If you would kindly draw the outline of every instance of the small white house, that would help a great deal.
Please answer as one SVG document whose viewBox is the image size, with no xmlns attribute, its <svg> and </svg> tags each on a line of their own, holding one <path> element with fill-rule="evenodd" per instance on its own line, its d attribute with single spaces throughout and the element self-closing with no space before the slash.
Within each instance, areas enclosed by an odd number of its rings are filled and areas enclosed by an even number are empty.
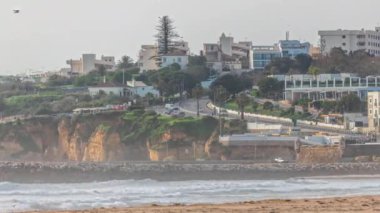
<svg viewBox="0 0 380 213">
<path fill-rule="evenodd" d="M 154 88 L 153 86 L 149 86 L 144 83 L 145 82 L 139 81 L 135 81 L 134 79 L 131 81 L 127 81 L 127 87 L 128 95 L 133 96 L 138 95 L 136 96 L 144 97 L 149 93 L 156 97 L 160 96 L 159 95 L 159 91 L 155 89 Z"/>
<path fill-rule="evenodd" d="M 106 95 L 112 95 L 120 97 L 122 97 L 126 95 L 125 92 L 125 87 L 122 85 L 108 84 L 104 84 L 102 85 L 88 87 L 88 90 L 91 96 L 95 96 L 101 93 L 102 90 Z"/>
<path fill-rule="evenodd" d="M 172 53 L 174 54 L 169 54 L 162 56 L 161 57 L 161 66 L 162 68 L 167 67 L 171 65 L 176 63 L 180 65 L 181 69 L 182 70 L 186 69 L 188 65 L 189 61 L 189 56 L 185 54 L 179 53 Z"/>
</svg>

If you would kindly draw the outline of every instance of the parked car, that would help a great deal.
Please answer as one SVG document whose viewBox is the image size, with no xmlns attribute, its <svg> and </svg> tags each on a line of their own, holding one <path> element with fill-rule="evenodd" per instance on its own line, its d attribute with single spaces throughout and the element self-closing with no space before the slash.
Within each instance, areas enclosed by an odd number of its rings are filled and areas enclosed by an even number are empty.
<svg viewBox="0 0 380 213">
<path fill-rule="evenodd" d="M 178 110 L 173 111 L 170 115 L 173 117 L 179 117 L 177 118 L 181 117 L 185 117 L 185 113 Z"/>
</svg>

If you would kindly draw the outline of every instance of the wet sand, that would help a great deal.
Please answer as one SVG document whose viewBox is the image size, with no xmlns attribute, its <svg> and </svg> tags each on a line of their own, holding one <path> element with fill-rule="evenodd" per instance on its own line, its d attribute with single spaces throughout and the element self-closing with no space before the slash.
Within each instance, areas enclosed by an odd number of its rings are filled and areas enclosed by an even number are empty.
<svg viewBox="0 0 380 213">
<path fill-rule="evenodd" d="M 161 206 L 153 205 L 144 207 L 126 208 L 113 208 L 107 209 L 103 208 L 90 210 L 72 211 L 54 211 L 42 212 L 45 213 L 188 213 L 192 212 L 201 213 L 254 213 L 261 212 L 265 213 L 292 212 L 300 213 L 309 212 L 321 212 L 325 213 L 340 212 L 380 212 L 380 196 L 361 196 L 359 197 L 327 198 L 321 199 L 310 199 L 288 200 L 276 200 L 254 201 L 230 204 L 212 205 L 194 205 L 186 206 L 179 204 L 168 206 Z M 32 212 L 35 213 L 43 213 L 41 212 Z"/>
</svg>

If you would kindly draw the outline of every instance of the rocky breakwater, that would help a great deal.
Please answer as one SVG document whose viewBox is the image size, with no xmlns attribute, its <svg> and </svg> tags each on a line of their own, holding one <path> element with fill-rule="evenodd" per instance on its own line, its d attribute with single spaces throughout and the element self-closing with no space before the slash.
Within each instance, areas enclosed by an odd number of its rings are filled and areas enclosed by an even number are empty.
<svg viewBox="0 0 380 213">
<path fill-rule="evenodd" d="M 36 162 L 32 163 L 16 162 L 0 162 L 0 181 L 25 182 L 80 182 L 133 179 L 152 179 L 164 181 L 175 180 L 211 180 L 268 179 L 283 179 L 295 177 L 342 175 L 374 175 L 380 174 L 380 164 L 376 163 L 349 163 L 308 165 L 304 164 L 254 164 L 250 162 L 242 162 L 236 163 L 222 162 L 182 163 L 171 162 L 164 163 L 142 162 L 104 163 L 40 163 Z"/>
</svg>

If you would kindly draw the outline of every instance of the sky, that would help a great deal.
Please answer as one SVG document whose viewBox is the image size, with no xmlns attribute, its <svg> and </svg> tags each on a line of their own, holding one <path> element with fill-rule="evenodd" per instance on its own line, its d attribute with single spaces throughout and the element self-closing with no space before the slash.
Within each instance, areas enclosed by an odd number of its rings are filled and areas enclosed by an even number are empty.
<svg viewBox="0 0 380 213">
<path fill-rule="evenodd" d="M 29 70 L 57 70 L 66 66 L 66 59 L 79 59 L 82 53 L 95 53 L 99 56 L 104 55 L 113 55 L 118 59 L 125 54 L 137 60 L 138 52 L 142 44 L 153 44 L 156 25 L 160 16 L 169 15 L 175 22 L 176 30 L 185 40 L 189 42 L 192 53 L 198 54 L 204 43 L 216 42 L 223 32 L 234 37 L 236 41 L 251 41 L 256 45 L 271 45 L 285 38 L 286 31 L 290 31 L 290 38 L 310 42 L 314 44 L 318 43 L 318 30 L 353 29 L 371 29 L 380 24 L 380 0 L 225 0 L 0 0 L 0 75 L 23 73 Z M 20 14 L 14 14 L 12 9 L 21 9 Z"/>
</svg>

